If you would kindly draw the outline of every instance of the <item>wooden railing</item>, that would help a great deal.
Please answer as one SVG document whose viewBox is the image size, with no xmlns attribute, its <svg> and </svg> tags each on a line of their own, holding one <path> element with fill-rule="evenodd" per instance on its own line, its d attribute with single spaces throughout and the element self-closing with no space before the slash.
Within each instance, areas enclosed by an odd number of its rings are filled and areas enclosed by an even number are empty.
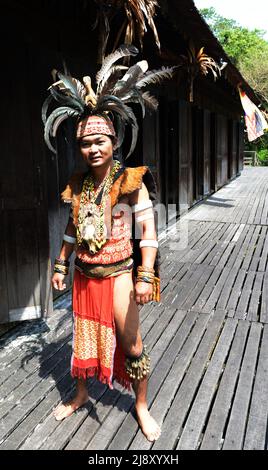
<svg viewBox="0 0 268 470">
<path fill-rule="evenodd" d="M 244 158 L 243 163 L 244 161 L 244 166 L 257 166 L 259 165 L 259 161 L 258 156 L 256 151 L 244 151 Z"/>
</svg>

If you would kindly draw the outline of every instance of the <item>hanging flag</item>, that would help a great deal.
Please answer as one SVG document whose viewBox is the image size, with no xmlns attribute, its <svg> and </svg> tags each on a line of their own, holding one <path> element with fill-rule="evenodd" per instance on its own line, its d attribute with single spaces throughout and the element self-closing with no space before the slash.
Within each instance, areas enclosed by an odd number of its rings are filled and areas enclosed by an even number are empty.
<svg viewBox="0 0 268 470">
<path fill-rule="evenodd" d="M 249 98 L 244 91 L 243 91 L 238 87 L 239 92 L 241 101 L 245 114 L 245 120 L 247 129 L 248 139 L 249 141 L 253 141 L 264 134 L 264 130 L 268 129 L 268 125 L 262 113 L 258 108 Z"/>
</svg>

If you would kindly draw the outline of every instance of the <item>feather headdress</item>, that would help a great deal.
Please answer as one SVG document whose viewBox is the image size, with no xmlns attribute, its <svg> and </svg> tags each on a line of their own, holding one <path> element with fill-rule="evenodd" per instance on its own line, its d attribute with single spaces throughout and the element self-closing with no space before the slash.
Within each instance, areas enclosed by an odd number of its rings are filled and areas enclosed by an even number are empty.
<svg viewBox="0 0 268 470">
<path fill-rule="evenodd" d="M 171 78 L 174 68 L 170 67 L 163 67 L 159 70 L 148 71 L 148 63 L 143 60 L 130 67 L 114 64 L 120 59 L 125 57 L 134 56 L 139 52 L 135 46 L 122 45 L 114 52 L 106 57 L 96 77 L 96 92 L 93 90 L 90 77 L 84 77 L 82 82 L 68 75 L 57 72 L 58 80 L 49 87 L 50 94 L 43 104 L 42 111 L 42 117 L 45 129 L 44 134 L 45 141 L 51 151 L 57 153 L 51 142 L 51 137 L 55 138 L 58 128 L 63 121 L 70 117 L 79 121 L 89 115 L 100 115 L 104 117 L 112 116 L 117 136 L 117 147 L 121 147 L 124 137 L 125 126 L 130 125 L 132 132 L 132 139 L 129 152 L 126 158 L 133 152 L 137 141 L 138 129 L 137 119 L 129 104 L 134 103 L 140 104 L 144 117 L 145 107 L 156 109 L 158 103 L 155 97 L 151 96 L 145 89 L 148 85 L 159 83 L 164 79 Z M 58 106 L 48 115 L 49 108 L 53 101 Z"/>
</svg>

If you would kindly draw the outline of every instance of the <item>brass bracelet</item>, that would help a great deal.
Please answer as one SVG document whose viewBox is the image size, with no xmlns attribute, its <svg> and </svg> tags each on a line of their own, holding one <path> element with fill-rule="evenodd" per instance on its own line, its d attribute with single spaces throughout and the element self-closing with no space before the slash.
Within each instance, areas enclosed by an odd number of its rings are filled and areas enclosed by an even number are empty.
<svg viewBox="0 0 268 470">
<path fill-rule="evenodd" d="M 54 269 L 54 273 L 59 273 L 65 276 L 69 273 L 67 273 L 63 272 L 57 268 L 55 266 Z"/>
<path fill-rule="evenodd" d="M 67 275 L 69 271 L 68 267 L 66 266 L 61 265 L 59 264 L 55 264 L 54 267 L 54 272 L 63 273 L 61 274 Z"/>
<path fill-rule="evenodd" d="M 67 270 L 70 268 L 67 266 L 65 266 L 58 263 L 55 263 L 55 265 L 53 265 L 63 270 Z"/>
<path fill-rule="evenodd" d="M 56 266 L 54 268 L 54 272 L 56 272 L 66 275 L 68 274 L 68 271 L 65 271 Z"/>
<path fill-rule="evenodd" d="M 153 291 L 152 300 L 158 302 L 160 302 L 160 278 L 156 277 L 155 276 L 153 287 Z"/>
<path fill-rule="evenodd" d="M 151 274 L 149 275 L 154 275 L 154 271 L 150 271 L 144 268 L 143 269 L 139 269 L 136 271 L 141 272 L 145 272 Z"/>
<path fill-rule="evenodd" d="M 150 268 L 142 265 L 140 266 L 138 266 L 137 270 L 140 271 L 145 271 L 153 273 L 155 272 L 154 268 Z"/>
<path fill-rule="evenodd" d="M 55 266 L 58 266 L 63 269 L 69 269 L 69 267 L 65 265 L 61 264 L 57 262 L 55 262 Z"/>
</svg>

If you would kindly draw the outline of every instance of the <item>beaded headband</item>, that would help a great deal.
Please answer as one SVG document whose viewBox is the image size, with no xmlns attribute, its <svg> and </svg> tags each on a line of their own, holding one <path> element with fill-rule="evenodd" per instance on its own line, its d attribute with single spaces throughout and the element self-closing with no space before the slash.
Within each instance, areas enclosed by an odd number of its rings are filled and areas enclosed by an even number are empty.
<svg viewBox="0 0 268 470">
<path fill-rule="evenodd" d="M 77 139 L 80 139 L 85 136 L 90 135 L 98 134 L 102 134 L 110 136 L 115 136 L 115 130 L 112 122 L 109 118 L 105 118 L 101 116 L 96 116 L 92 115 L 87 117 L 78 123 L 77 130 Z"/>
</svg>

